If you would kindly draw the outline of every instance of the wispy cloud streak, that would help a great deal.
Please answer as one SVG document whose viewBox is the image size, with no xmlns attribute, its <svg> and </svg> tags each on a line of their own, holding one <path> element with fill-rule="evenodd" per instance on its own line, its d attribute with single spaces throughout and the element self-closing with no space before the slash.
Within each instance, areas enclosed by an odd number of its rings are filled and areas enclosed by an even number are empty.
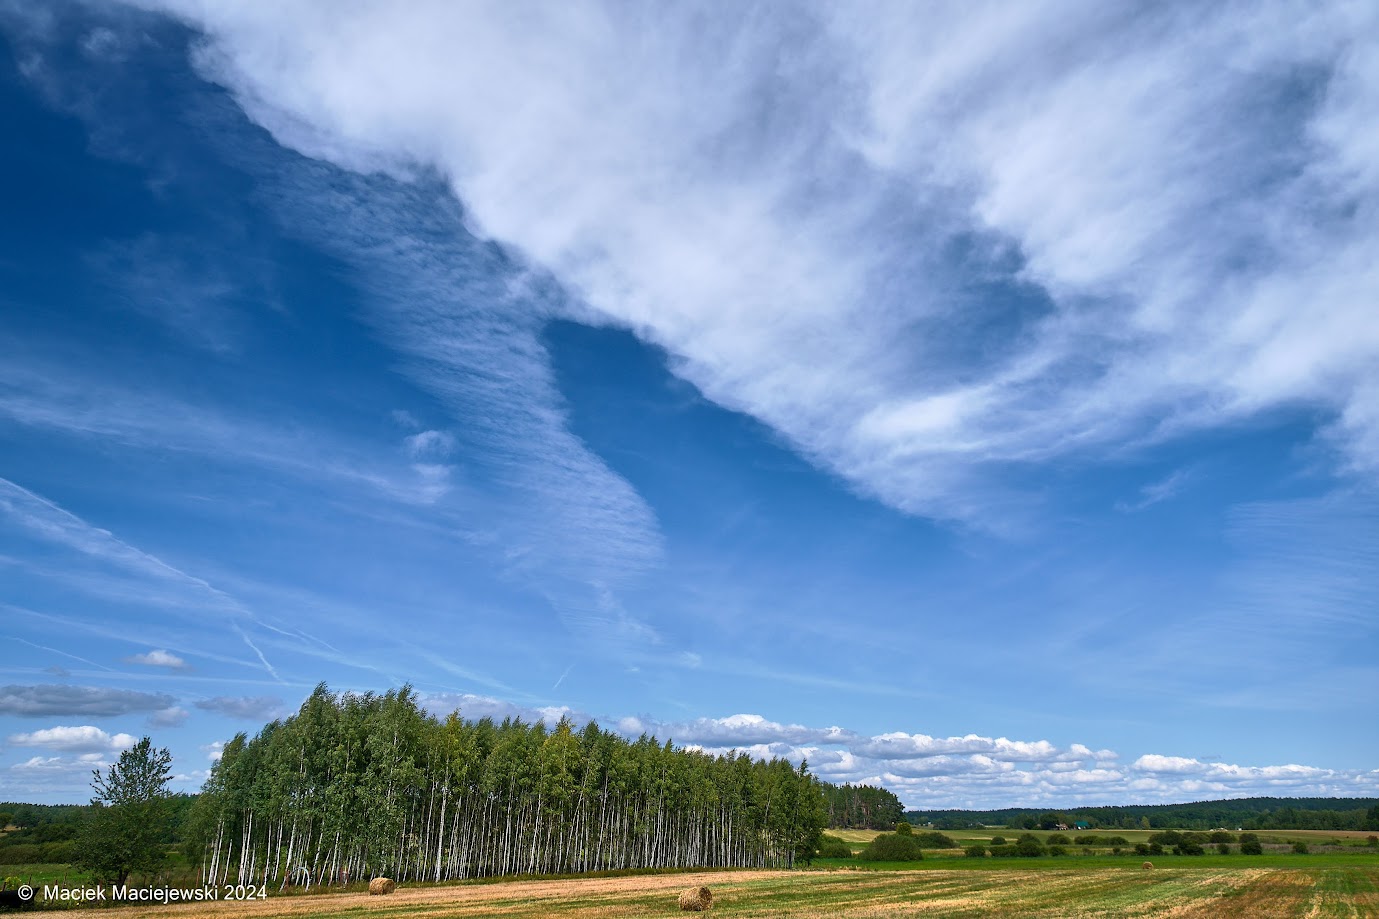
<svg viewBox="0 0 1379 919">
<path fill-rule="evenodd" d="M 1132 11 L 1079 0 L 940 8 L 876 2 L 864 14 L 809 4 L 784 17 L 767 5 L 672 11 L 652 22 L 602 2 L 566 4 L 556 16 L 525 17 L 511 7 L 357 4 L 344 11 L 304 3 L 213 5 L 167 2 L 209 35 L 200 60 L 280 142 L 352 169 L 438 170 L 452 182 L 474 225 L 545 267 L 603 316 L 669 348 L 680 372 L 718 403 L 762 418 L 819 463 L 900 509 L 993 525 L 1014 498 L 1001 490 L 1010 469 L 1059 457 L 1096 455 L 1305 403 L 1323 409 L 1347 468 L 1374 471 L 1379 333 L 1368 319 L 1379 278 L 1379 186 L 1364 125 L 1378 106 L 1379 15 L 1361 5 L 1293 3 Z M 455 336 L 456 307 L 401 279 L 421 305 L 387 323 L 429 370 L 470 371 L 480 387 L 542 372 L 540 349 L 486 338 L 482 322 Z M 431 257 L 415 235 L 377 243 L 408 265 Z M 554 433 L 541 440 L 583 477 L 582 454 Z M 495 375 L 456 355 L 489 356 L 509 348 Z M 448 290 L 473 290 L 451 273 Z"/>
</svg>

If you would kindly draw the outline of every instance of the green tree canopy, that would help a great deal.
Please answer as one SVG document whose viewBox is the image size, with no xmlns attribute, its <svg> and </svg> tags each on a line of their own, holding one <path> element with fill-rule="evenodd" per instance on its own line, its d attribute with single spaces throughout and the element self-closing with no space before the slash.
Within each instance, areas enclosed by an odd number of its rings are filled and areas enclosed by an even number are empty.
<svg viewBox="0 0 1379 919">
<path fill-rule="evenodd" d="M 150 873 L 162 865 L 171 816 L 170 797 L 167 786 L 171 776 L 171 755 L 166 748 L 154 749 L 147 735 L 131 748 L 122 752 L 117 762 L 104 773 L 93 769 L 92 787 L 95 794 L 91 800 L 96 809 L 80 834 L 75 865 L 91 872 L 98 880 L 122 884 L 133 874 Z"/>
</svg>

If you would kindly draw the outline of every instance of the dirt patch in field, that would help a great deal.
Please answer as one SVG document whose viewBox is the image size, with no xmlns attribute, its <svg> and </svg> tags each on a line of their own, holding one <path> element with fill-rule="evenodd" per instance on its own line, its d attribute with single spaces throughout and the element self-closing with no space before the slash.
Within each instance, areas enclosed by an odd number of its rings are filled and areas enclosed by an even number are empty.
<svg viewBox="0 0 1379 919">
<path fill-rule="evenodd" d="M 1281 870 L 1257 869 L 1239 874 L 1250 876 L 1230 885 L 1221 895 L 1198 900 L 1178 906 L 1162 915 L 1176 919 L 1216 919 L 1223 916 L 1261 917 L 1261 918 L 1299 915 L 1310 896 L 1315 880 L 1302 872 Z"/>
</svg>

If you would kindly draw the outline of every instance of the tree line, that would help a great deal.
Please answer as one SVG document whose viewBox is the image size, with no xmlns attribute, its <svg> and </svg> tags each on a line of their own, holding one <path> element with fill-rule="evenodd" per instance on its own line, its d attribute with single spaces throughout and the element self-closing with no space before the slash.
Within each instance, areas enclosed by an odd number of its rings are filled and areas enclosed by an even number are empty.
<svg viewBox="0 0 1379 919">
<path fill-rule="evenodd" d="M 1053 812 L 1014 808 L 983 811 L 959 810 L 928 810 L 907 812 L 906 819 L 913 823 L 951 829 L 979 826 L 1002 826 L 1014 829 L 1052 829 L 1059 825 L 1074 826 L 1077 821 L 1084 821 L 1093 827 L 1127 829 L 1157 829 L 1168 828 L 1206 830 L 1222 827 L 1245 827 L 1268 830 L 1310 829 L 1335 830 L 1379 830 L 1379 798 L 1294 798 L 1254 797 L 1249 798 L 1176 804 L 1087 807 L 1066 812 Z"/>
<path fill-rule="evenodd" d="M 187 830 L 190 848 L 200 853 L 206 882 L 274 885 L 339 883 L 375 875 L 435 881 L 486 876 L 648 868 L 715 867 L 785 867 L 814 854 L 825 820 L 822 786 L 807 770 L 780 759 L 761 762 L 744 753 L 716 756 L 659 742 L 645 735 L 631 742 L 590 723 L 578 728 L 567 719 L 552 727 L 517 719 L 469 721 L 454 713 L 442 721 L 422 711 L 410 687 L 381 694 L 333 694 L 322 683 L 292 717 L 268 724 L 252 738 L 242 733 L 226 744 L 194 807 Z"/>
</svg>

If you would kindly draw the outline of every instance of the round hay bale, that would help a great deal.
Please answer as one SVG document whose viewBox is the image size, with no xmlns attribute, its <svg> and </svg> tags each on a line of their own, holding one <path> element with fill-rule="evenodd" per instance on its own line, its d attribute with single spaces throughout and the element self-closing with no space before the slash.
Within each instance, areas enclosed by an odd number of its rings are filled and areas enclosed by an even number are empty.
<svg viewBox="0 0 1379 919">
<path fill-rule="evenodd" d="M 371 880 L 369 884 L 369 895 L 388 895 L 393 893 L 396 888 L 396 884 L 392 879 L 385 877 L 376 877 Z"/>
<path fill-rule="evenodd" d="M 1142 869 L 1148 870 L 1153 868 L 1153 864 L 1149 861 L 1145 861 L 1142 865 Z"/>
<path fill-rule="evenodd" d="M 684 891 L 679 896 L 678 902 L 680 910 L 689 911 L 702 911 L 710 909 L 712 905 L 712 893 L 706 885 Z"/>
</svg>

